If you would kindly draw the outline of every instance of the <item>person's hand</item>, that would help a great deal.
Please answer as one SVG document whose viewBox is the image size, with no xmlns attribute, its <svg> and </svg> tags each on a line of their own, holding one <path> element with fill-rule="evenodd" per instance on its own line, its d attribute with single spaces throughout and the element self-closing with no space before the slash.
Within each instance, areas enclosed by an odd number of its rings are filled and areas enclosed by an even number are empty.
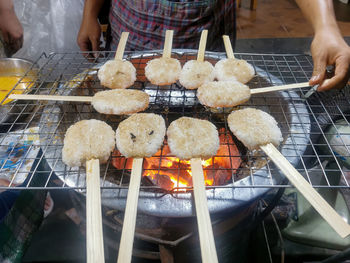
<svg viewBox="0 0 350 263">
<path fill-rule="evenodd" d="M 350 48 L 344 40 L 338 30 L 332 29 L 325 29 L 320 32 L 316 33 L 311 45 L 311 51 L 314 64 L 314 68 L 312 77 L 309 81 L 310 85 L 314 85 L 319 84 L 318 91 L 324 91 L 332 89 L 339 89 L 345 86 L 350 76 Z M 332 64 L 335 68 L 334 75 L 330 78 L 326 79 L 326 67 Z"/>
<path fill-rule="evenodd" d="M 23 28 L 20 22 L 17 17 L 13 8 L 8 8 L 10 9 L 5 8 L 7 9 L 0 9 L 0 28 L 2 35 L 4 43 L 6 55 L 10 56 L 20 49 L 22 47 L 23 43 Z"/>
<path fill-rule="evenodd" d="M 99 47 L 101 42 L 100 40 L 101 32 L 101 28 L 99 23 L 97 19 L 89 18 L 84 18 L 81 25 L 77 38 L 77 43 L 81 51 L 86 52 L 95 51 L 99 51 Z M 94 52 L 93 54 L 87 54 L 86 57 L 89 58 L 97 57 L 97 53 Z"/>
</svg>

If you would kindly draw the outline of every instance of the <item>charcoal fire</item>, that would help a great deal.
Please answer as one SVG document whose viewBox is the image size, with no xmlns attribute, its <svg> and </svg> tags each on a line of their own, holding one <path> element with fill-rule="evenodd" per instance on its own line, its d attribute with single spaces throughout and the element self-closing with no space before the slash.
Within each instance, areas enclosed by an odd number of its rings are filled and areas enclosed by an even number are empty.
<svg viewBox="0 0 350 263">
<path fill-rule="evenodd" d="M 181 160 L 171 155 L 168 145 L 165 143 L 164 147 L 153 156 L 149 158 L 144 158 L 143 169 L 143 174 L 153 185 L 157 185 L 162 188 L 168 190 L 172 190 L 175 188 L 192 187 L 192 177 L 190 165 L 190 161 L 186 160 Z M 230 134 L 225 128 L 219 129 L 220 147 L 216 156 L 202 161 L 206 186 L 217 185 L 224 185 L 230 182 L 232 176 L 232 172 L 235 173 L 242 163 L 241 155 Z M 131 169 L 132 163 L 132 158 L 127 159 L 121 156 L 117 149 L 113 154 L 113 166 L 118 169 Z"/>
</svg>

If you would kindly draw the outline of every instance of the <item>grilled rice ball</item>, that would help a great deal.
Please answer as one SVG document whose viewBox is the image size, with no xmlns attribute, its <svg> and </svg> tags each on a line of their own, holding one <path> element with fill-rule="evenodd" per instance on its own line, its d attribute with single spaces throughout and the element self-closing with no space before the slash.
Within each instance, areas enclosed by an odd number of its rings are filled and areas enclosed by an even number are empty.
<svg viewBox="0 0 350 263">
<path fill-rule="evenodd" d="M 148 62 L 145 68 L 145 75 L 146 77 L 152 84 L 157 85 L 169 85 L 175 83 L 179 78 L 181 70 L 181 65 L 179 61 L 179 60 L 172 58 L 166 58 L 160 57 L 162 58 L 158 58 L 148 61 Z"/>
<path fill-rule="evenodd" d="M 215 126 L 210 122 L 206 120 L 202 120 L 194 118 L 186 117 L 181 117 L 170 124 L 167 131 L 168 143 L 171 153 L 181 159 L 201 158 L 206 159 L 216 154 L 219 148 L 219 137 L 218 132 Z"/>
<path fill-rule="evenodd" d="M 208 82 L 202 85 L 198 88 L 197 95 L 200 103 L 209 107 L 215 108 L 218 107 L 231 107 L 239 105 L 244 103 L 250 99 L 251 95 L 249 87 L 237 81 L 230 80 L 232 81 L 218 81 Z"/>
<path fill-rule="evenodd" d="M 65 134 L 64 145 L 62 151 L 62 159 L 65 164 L 71 167 L 84 166 L 86 161 L 93 159 L 99 159 L 100 163 L 105 163 L 108 159 L 115 146 L 115 133 L 111 127 L 106 123 L 102 121 L 94 119 L 82 120 L 70 126 Z"/>
<path fill-rule="evenodd" d="M 186 62 L 183 67 L 180 74 L 179 80 L 180 84 L 186 88 L 187 89 L 196 89 L 203 84 L 214 80 L 215 76 L 215 73 L 213 65 L 209 62 L 207 61 L 203 61 L 191 60 L 187 62 Z"/>
<path fill-rule="evenodd" d="M 250 150 L 258 149 L 260 145 L 265 145 L 269 143 L 273 144 L 277 147 L 283 139 L 282 134 L 275 119 L 270 115 L 262 110 L 251 108 L 247 108 L 232 112 L 228 117 L 228 124 L 230 129 L 235 136 Z"/>
<path fill-rule="evenodd" d="M 128 158 L 128 157 L 141 158 L 146 157 L 150 157 L 156 153 L 162 145 L 164 138 L 166 130 L 165 122 L 162 116 L 156 114 L 150 113 L 137 113 L 132 115 L 128 118 L 120 123 L 117 129 L 116 134 L 116 141 L 117 147 L 121 154 Z"/>
<path fill-rule="evenodd" d="M 132 63 L 128 61 L 113 59 L 115 60 L 110 60 L 105 63 L 99 70 L 97 75 L 102 85 L 109 88 L 114 89 L 124 89 L 129 87 L 133 85 L 136 80 L 136 70 Z"/>
<path fill-rule="evenodd" d="M 131 90 L 120 89 L 116 90 L 111 90 L 98 92 L 93 96 L 92 101 L 92 105 L 99 113 L 120 115 L 125 114 L 130 114 L 145 110 L 149 104 L 149 95 L 143 91 L 135 90 Z"/>
<path fill-rule="evenodd" d="M 215 65 L 216 78 L 219 80 L 236 80 L 242 83 L 246 83 L 250 81 L 254 76 L 255 72 L 253 66 L 251 65 L 246 61 L 233 58 L 226 58 L 228 59 L 223 59 L 217 62 Z"/>
</svg>

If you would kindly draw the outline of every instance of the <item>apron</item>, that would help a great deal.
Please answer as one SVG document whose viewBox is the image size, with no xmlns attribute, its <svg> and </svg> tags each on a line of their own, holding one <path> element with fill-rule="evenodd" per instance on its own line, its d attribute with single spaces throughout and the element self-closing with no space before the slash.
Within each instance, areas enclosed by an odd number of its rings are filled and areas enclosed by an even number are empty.
<svg viewBox="0 0 350 263">
<path fill-rule="evenodd" d="M 116 50 L 121 33 L 124 31 L 130 32 L 127 45 L 126 50 L 141 50 L 162 49 L 165 36 L 166 29 L 174 30 L 173 48 L 181 48 L 198 49 L 201 32 L 204 29 L 208 29 L 207 50 L 216 51 L 224 51 L 222 35 L 229 35 L 234 45 L 236 34 L 235 0 L 184 0 L 180 1 L 162 0 L 112 0 L 110 10 L 109 18 L 112 38 L 110 45 L 110 50 Z"/>
</svg>

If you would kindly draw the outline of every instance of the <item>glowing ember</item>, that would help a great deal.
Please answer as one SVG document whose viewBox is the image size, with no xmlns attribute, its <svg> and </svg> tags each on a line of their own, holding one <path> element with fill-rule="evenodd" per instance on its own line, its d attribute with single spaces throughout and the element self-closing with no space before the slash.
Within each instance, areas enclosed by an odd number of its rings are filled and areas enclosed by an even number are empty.
<svg viewBox="0 0 350 263">
<path fill-rule="evenodd" d="M 152 157 L 144 159 L 143 168 L 143 176 L 146 176 L 152 183 L 165 189 L 170 190 L 174 188 L 178 188 L 192 186 L 192 175 L 190 161 L 179 159 L 170 155 L 169 147 L 166 145 Z M 241 163 L 240 154 L 230 134 L 224 129 L 220 129 L 220 147 L 216 156 L 206 160 L 202 160 L 205 182 L 207 186 L 216 185 L 223 185 L 229 182 L 233 174 L 235 174 Z M 132 158 L 126 159 L 120 155 L 119 151 L 114 151 L 112 165 L 118 169 L 131 169 L 132 165 Z"/>
</svg>

